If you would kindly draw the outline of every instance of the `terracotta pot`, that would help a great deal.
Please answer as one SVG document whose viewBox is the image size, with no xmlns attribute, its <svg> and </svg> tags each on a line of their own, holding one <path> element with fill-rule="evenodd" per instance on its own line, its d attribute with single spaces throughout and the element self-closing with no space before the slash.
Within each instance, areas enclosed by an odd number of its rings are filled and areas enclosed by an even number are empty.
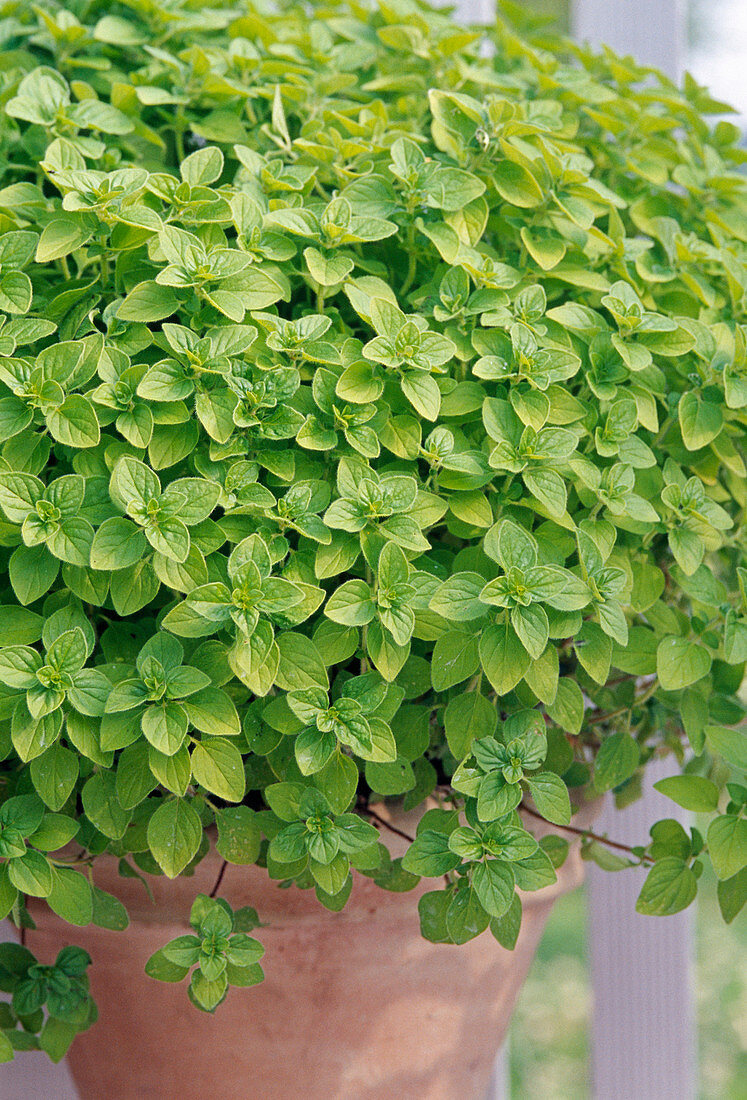
<svg viewBox="0 0 747 1100">
<path fill-rule="evenodd" d="M 214 851 L 202 861 L 193 877 L 178 880 L 150 877 L 155 906 L 137 881 L 118 877 L 115 859 L 96 860 L 96 884 L 122 898 L 132 919 L 127 932 L 71 927 L 46 910 L 37 909 L 38 930 L 28 935 L 29 946 L 44 961 L 51 961 L 64 943 L 75 942 L 90 952 L 92 990 L 100 1011 L 100 1021 L 74 1042 L 68 1060 L 82 1100 L 201 1100 L 214 1095 L 226 1100 L 365 1100 L 483 1098 L 493 1063 L 554 900 L 581 883 L 584 869 L 575 846 L 553 886 L 523 896 L 524 916 L 515 951 L 506 951 L 487 933 L 463 946 L 435 945 L 420 938 L 417 896 L 434 886 L 428 880 L 406 895 L 383 891 L 363 876 L 357 876 L 348 905 L 337 915 L 320 907 L 312 891 L 281 889 L 259 868 L 228 866 L 219 894 L 234 905 L 252 904 L 267 924 L 255 933 L 266 947 L 264 983 L 249 990 L 233 989 L 214 1016 L 197 1012 L 186 999 L 186 983 L 174 985 L 152 981 L 142 971 L 148 956 L 168 940 L 189 930 L 187 916 L 195 894 L 211 890 L 221 863 Z"/>
</svg>

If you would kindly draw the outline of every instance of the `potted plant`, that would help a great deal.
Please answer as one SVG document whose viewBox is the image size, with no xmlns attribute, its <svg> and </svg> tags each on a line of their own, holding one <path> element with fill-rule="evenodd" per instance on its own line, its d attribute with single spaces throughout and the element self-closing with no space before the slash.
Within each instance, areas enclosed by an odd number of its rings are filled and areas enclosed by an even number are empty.
<svg viewBox="0 0 747 1100">
<path fill-rule="evenodd" d="M 287 1097 L 300 1086 L 308 1097 L 478 1094 L 554 896 L 578 882 L 581 855 L 611 869 L 646 864 L 640 912 L 670 914 L 691 904 L 704 863 L 713 864 L 724 919 L 737 914 L 745 896 L 744 709 L 738 698 L 747 652 L 743 514 L 745 503 L 745 187 L 736 127 L 703 119 L 724 109 L 688 76 L 682 88 L 607 52 L 600 56 L 501 19 L 493 30 L 465 29 L 425 4 L 399 0 L 371 9 L 343 2 L 266 6 L 42 1 L 3 20 L 0 221 L 0 537 L 3 576 L 0 615 L 0 916 L 11 915 L 24 939 L 0 948 L 1 1056 L 39 1047 L 59 1060 L 79 1031 L 72 1062 L 83 1096 L 202 1095 L 220 1078 L 223 1096 Z M 610 789 L 621 804 L 638 795 L 647 762 L 673 754 L 683 773 L 656 784 L 674 803 L 709 815 L 704 829 L 662 820 L 630 851 L 592 831 L 594 799 Z"/>
</svg>

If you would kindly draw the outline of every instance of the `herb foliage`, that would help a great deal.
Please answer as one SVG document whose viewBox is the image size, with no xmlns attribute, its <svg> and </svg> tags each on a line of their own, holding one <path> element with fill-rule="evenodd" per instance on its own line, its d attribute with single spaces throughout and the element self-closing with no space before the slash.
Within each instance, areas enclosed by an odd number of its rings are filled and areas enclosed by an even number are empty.
<svg viewBox="0 0 747 1100">
<path fill-rule="evenodd" d="M 96 856 L 117 855 L 123 873 L 181 875 L 206 855 L 213 825 L 220 855 L 310 889 L 333 911 L 345 905 L 356 871 L 395 891 L 435 880 L 418 904 L 425 937 L 459 944 L 486 930 L 511 947 L 521 919 L 519 894 L 551 883 L 567 849 L 572 794 L 613 790 L 622 805 L 637 796 L 648 760 L 672 752 L 684 772 L 657 785 L 676 804 L 711 815 L 705 834 L 664 819 L 625 857 L 587 833 L 583 853 L 610 869 L 642 862 L 651 866 L 637 906 L 642 913 L 671 914 L 693 901 L 704 859 L 714 864 L 724 918 L 733 919 L 745 898 L 744 709 L 738 697 L 747 658 L 745 531 L 747 209 L 737 128 L 703 119 L 724 109 L 688 76 L 681 88 L 608 52 L 599 55 L 500 21 L 494 31 L 466 29 L 415 0 L 389 0 L 371 10 L 346 2 L 264 5 L 44 0 L 34 8 L 11 4 L 2 23 L 3 88 L 0 115 L 0 632 L 0 913 L 28 926 L 27 897 L 41 898 L 72 925 L 125 926 L 123 906 L 96 886 Z M 14 996 L 3 1010 L 0 1055 L 37 1043 L 56 1057 L 90 1016 L 80 953 L 40 970 L 22 949 L 2 949 L 0 986 Z M 164 947 L 147 965 L 155 979 L 190 978 L 193 1003 L 212 1012 L 232 985 L 261 980 L 252 921 L 201 895 L 192 914 L 193 934 Z M 389 858 L 375 805 L 390 797 L 413 809 L 433 797 L 405 856 Z M 538 843 L 528 813 L 553 825 Z"/>
</svg>

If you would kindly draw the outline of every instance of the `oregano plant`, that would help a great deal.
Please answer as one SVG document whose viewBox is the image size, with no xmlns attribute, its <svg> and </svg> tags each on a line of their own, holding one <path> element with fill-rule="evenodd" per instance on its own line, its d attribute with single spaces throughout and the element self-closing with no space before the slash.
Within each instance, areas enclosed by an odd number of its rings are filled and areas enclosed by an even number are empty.
<svg viewBox="0 0 747 1100">
<path fill-rule="evenodd" d="M 399 892 L 431 879 L 417 906 L 425 937 L 458 945 L 484 932 L 511 948 L 521 925 L 520 893 L 550 885 L 579 831 L 583 855 L 610 869 L 646 865 L 638 911 L 669 915 L 692 903 L 704 865 L 712 865 L 727 922 L 744 904 L 747 849 L 743 683 L 746 658 L 747 202 L 738 130 L 690 76 L 681 87 L 608 51 L 598 54 L 529 28 L 523 38 L 507 14 L 491 30 L 462 28 L 420 0 L 325 4 L 170 1 L 43 0 L 5 13 L 0 131 L 0 913 L 28 929 L 46 906 L 73 926 L 126 927 L 125 907 L 97 884 L 98 857 L 116 857 L 125 876 L 186 875 L 210 852 L 315 894 L 333 912 L 344 907 L 357 875 Z M 0 948 L 0 1057 L 38 1046 L 57 1059 L 94 1016 L 82 950 L 66 947 L 53 966 L 41 966 L 24 946 Z M 146 966 L 154 979 L 188 982 L 193 1004 L 213 1012 L 231 987 L 260 982 L 259 915 L 200 893 L 190 914 L 192 933 L 162 946 Z M 655 784 L 675 804 L 705 815 L 691 831 L 665 818 L 633 849 L 572 824 L 574 805 L 610 790 L 622 806 L 638 796 L 649 762 L 670 755 L 681 772 Z M 383 802 L 423 811 L 403 857 L 391 858 Z"/>
</svg>

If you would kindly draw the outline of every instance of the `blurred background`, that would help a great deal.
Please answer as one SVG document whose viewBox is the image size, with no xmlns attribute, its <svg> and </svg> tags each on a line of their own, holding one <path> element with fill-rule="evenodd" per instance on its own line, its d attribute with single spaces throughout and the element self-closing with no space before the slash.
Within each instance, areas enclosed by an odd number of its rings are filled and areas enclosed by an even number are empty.
<svg viewBox="0 0 747 1100">
<path fill-rule="evenodd" d="M 739 112 L 740 118 L 731 117 L 747 133 L 747 0 L 675 0 L 680 9 L 684 33 L 684 67 L 701 83 L 708 85 L 715 97 L 731 104 Z M 574 30 L 573 0 L 519 0 L 518 5 L 550 17 L 563 32 L 570 33 Z M 596 5 L 600 8 L 604 7 L 608 0 L 583 0 L 577 5 L 580 10 Z M 648 0 L 653 9 L 660 4 L 662 0 Z"/>
<path fill-rule="evenodd" d="M 589 1027 L 592 1002 L 585 924 L 587 913 L 585 888 L 561 899 L 554 909 L 513 1018 L 508 1051 L 512 1097 L 528 1100 L 589 1100 L 592 1096 L 589 1068 Z M 697 1095 L 700 1100 L 744 1100 L 747 1092 L 747 922 L 743 916 L 730 926 L 724 925 L 715 899 L 715 882 L 704 885 L 699 894 L 695 924 L 696 953 L 694 982 L 696 994 L 699 1078 Z"/>
<path fill-rule="evenodd" d="M 686 67 L 702 84 L 707 84 L 718 97 L 733 105 L 739 112 L 740 117 L 732 119 L 741 126 L 743 133 L 747 134 L 747 3 L 743 0 L 689 0 L 687 7 L 687 26 L 688 44 Z"/>
</svg>

